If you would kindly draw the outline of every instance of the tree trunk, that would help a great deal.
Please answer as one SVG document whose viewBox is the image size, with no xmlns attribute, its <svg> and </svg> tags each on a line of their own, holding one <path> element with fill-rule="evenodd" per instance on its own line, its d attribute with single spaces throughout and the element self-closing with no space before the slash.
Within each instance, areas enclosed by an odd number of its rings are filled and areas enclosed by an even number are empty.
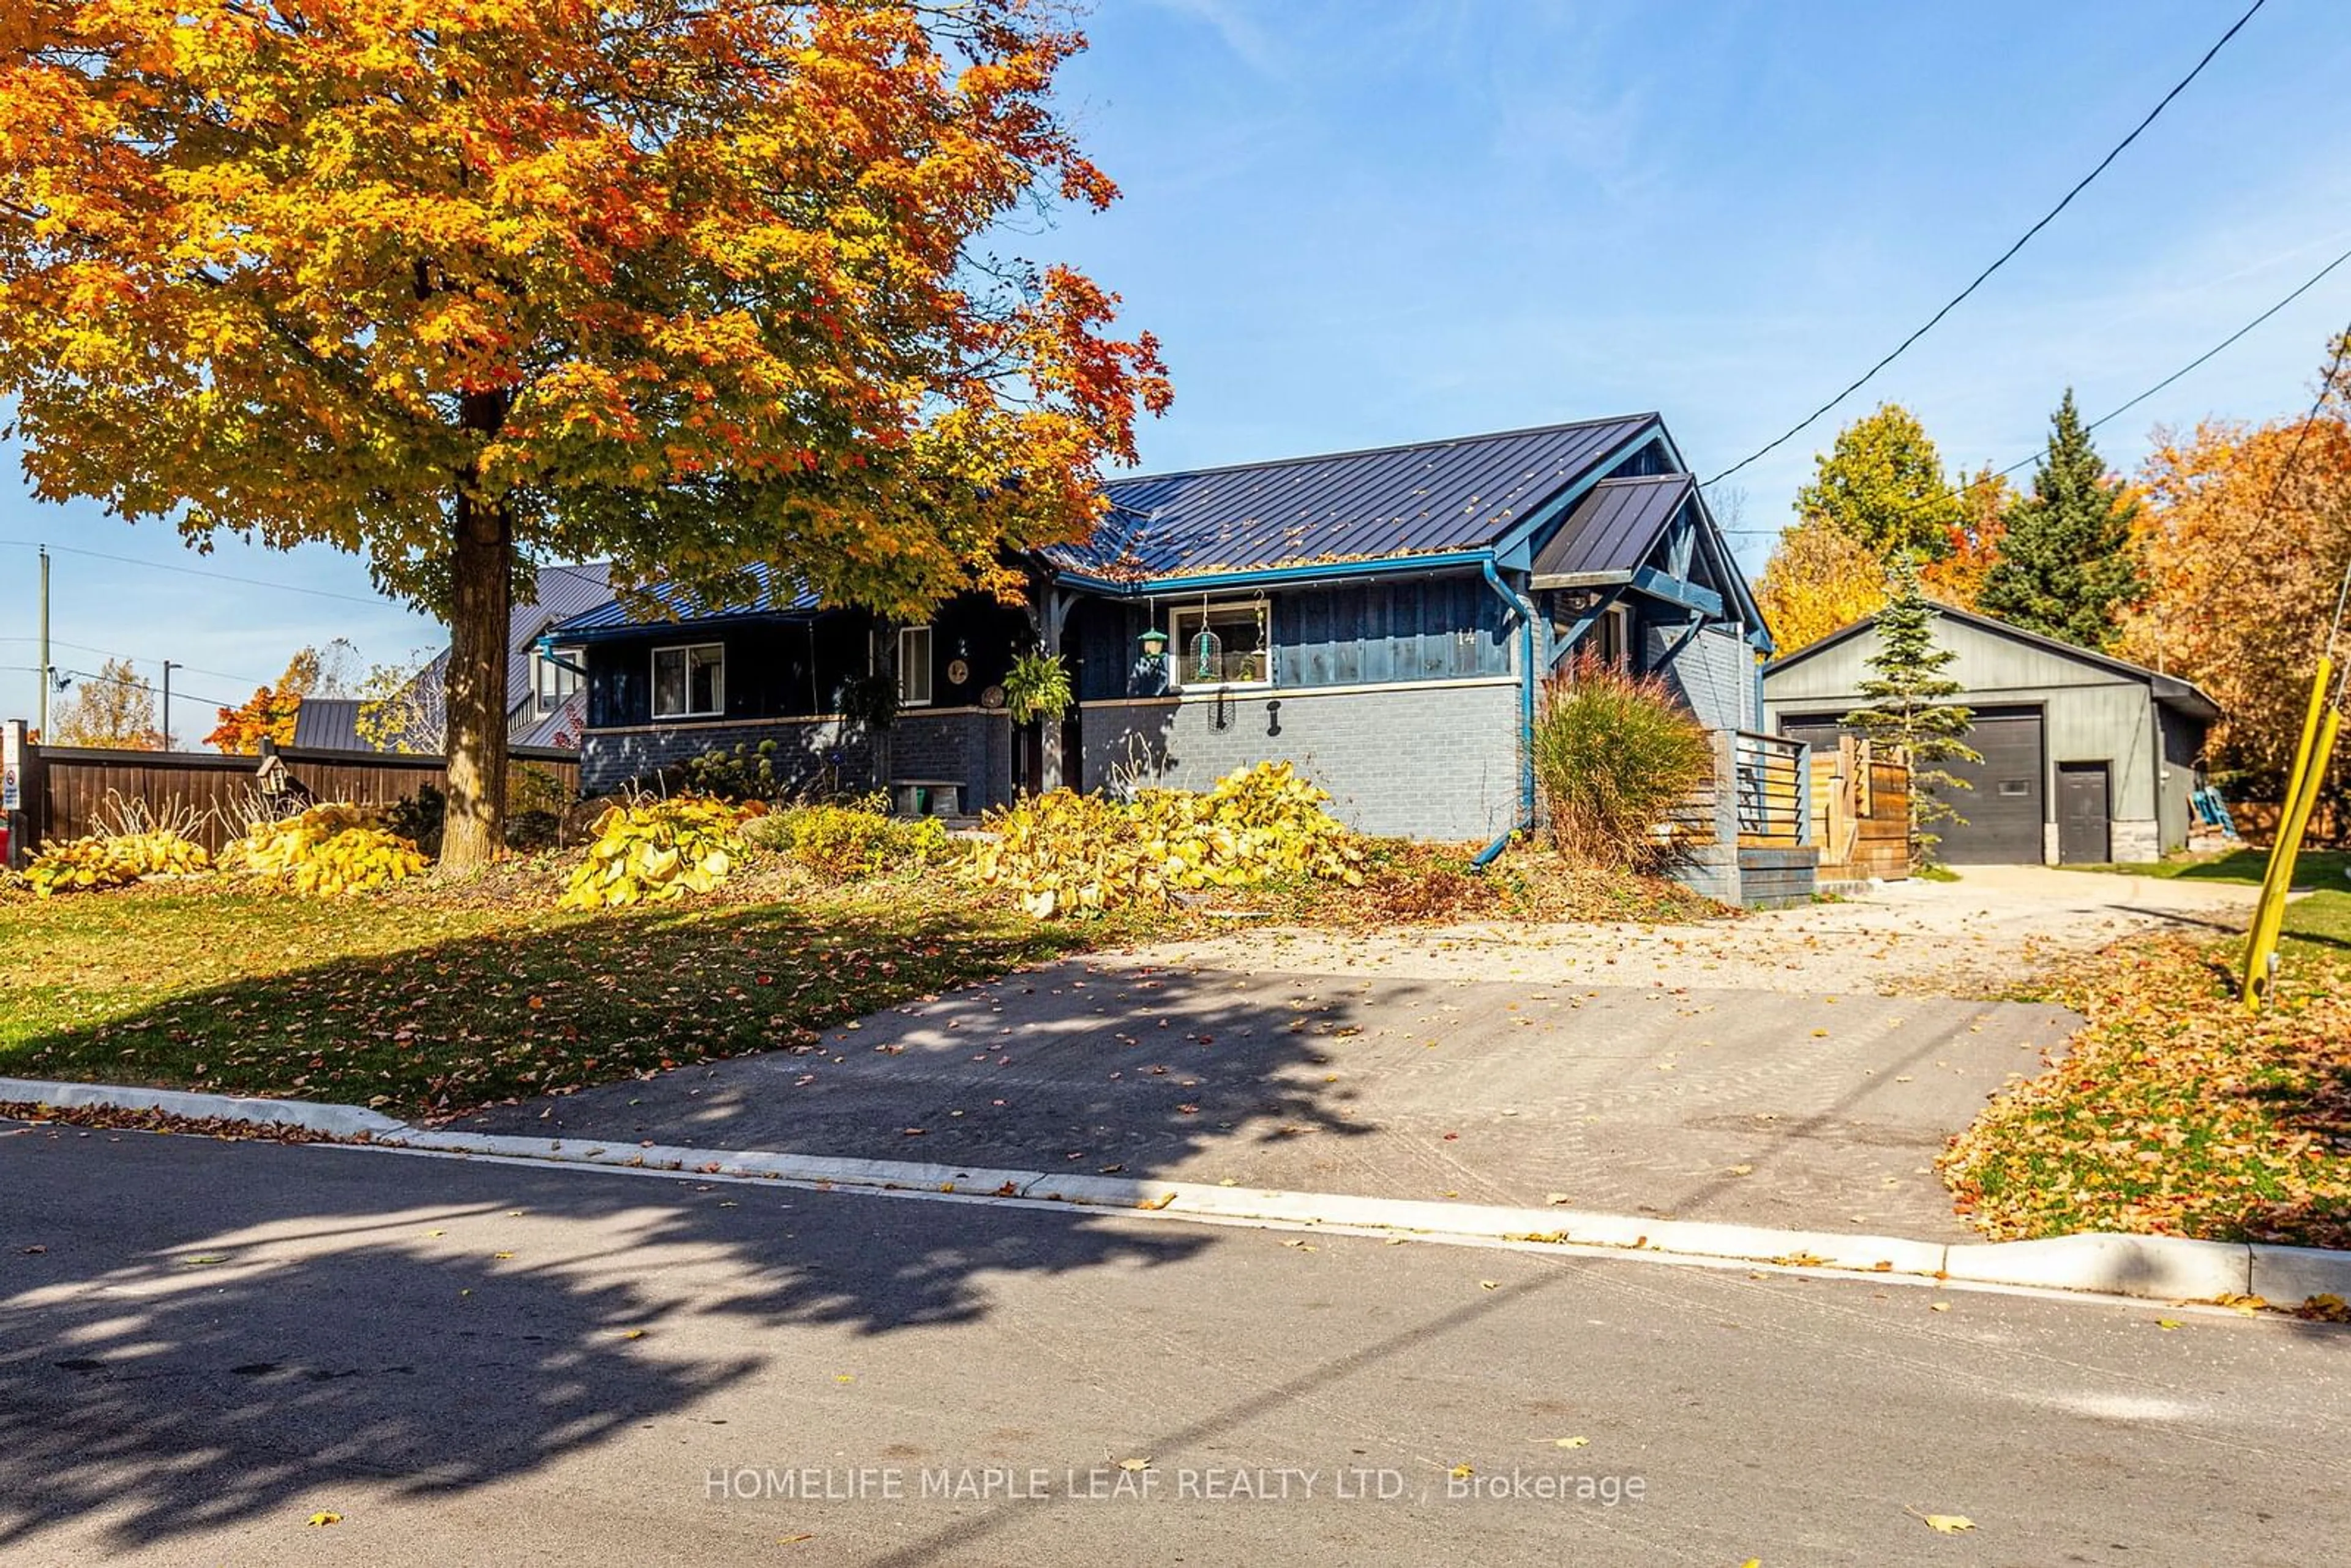
<svg viewBox="0 0 2351 1568">
<path fill-rule="evenodd" d="M 507 669 L 513 556 L 512 517 L 504 507 L 476 501 L 461 487 L 456 504 L 450 609 L 451 648 L 445 674 L 446 808 L 442 852 L 443 865 L 461 869 L 486 864 L 501 853 L 507 772 Z"/>
</svg>

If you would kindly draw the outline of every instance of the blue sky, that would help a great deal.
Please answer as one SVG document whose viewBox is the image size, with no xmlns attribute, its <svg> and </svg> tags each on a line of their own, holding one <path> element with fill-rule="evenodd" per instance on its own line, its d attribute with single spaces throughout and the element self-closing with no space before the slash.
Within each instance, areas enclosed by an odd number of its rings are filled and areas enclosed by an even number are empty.
<svg viewBox="0 0 2351 1568">
<path fill-rule="evenodd" d="M 1927 317 L 2101 158 L 2242 10 L 2241 0 L 2109 0 L 1930 6 L 1800 0 L 1520 4 L 1487 0 L 1102 0 L 1064 88 L 1087 144 L 1126 193 L 1113 212 L 1008 238 L 1005 249 L 1081 264 L 1125 296 L 1128 321 L 1160 334 L 1178 387 L 1175 412 L 1143 433 L 1144 467 L 1165 470 L 1656 408 L 1702 473 L 1726 466 L 1813 408 Z M 2332 107 L 2351 69 L 2351 37 L 2335 0 L 2272 0 L 2185 95 L 2072 207 L 1928 339 L 1836 413 L 1738 477 L 1742 527 L 1773 530 L 1836 424 L 1889 397 L 1917 411 L 1951 463 L 2003 465 L 2032 453 L 2064 386 L 2099 415 L 2214 344 L 2351 244 L 2351 128 Z M 369 599 L 364 566 L 325 550 L 185 552 L 167 532 L 33 501 L 11 461 L 0 484 L 0 541 L 45 540 L 308 591 L 281 592 L 67 554 L 57 559 L 53 620 L 60 665 L 95 669 L 96 649 L 187 664 L 177 690 L 239 698 L 302 644 L 348 635 L 374 661 L 438 643 L 435 625 Z M 2100 434 L 2110 464 L 2136 465 L 2152 427 L 2210 416 L 2274 417 L 2306 406 L 2329 335 L 2351 319 L 2351 265 L 2223 356 Z M 30 709 L 33 551 L 0 543 L 0 712 Z M 1769 538 L 1738 541 L 1758 569 Z"/>
</svg>

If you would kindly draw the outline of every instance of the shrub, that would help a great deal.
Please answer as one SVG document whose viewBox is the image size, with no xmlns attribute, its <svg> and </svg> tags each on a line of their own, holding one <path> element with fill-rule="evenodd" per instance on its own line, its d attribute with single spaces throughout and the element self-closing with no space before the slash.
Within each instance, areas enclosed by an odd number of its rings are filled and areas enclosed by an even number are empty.
<svg viewBox="0 0 2351 1568">
<path fill-rule="evenodd" d="M 591 910 L 645 902 L 664 902 L 711 890 L 729 876 L 744 848 L 737 831 L 743 815 L 735 806 L 705 796 L 681 796 L 609 806 L 594 822 L 593 839 L 559 901 L 562 906 Z"/>
<path fill-rule="evenodd" d="M 98 833 L 46 846 L 27 867 L 26 883 L 37 894 L 46 897 L 58 893 L 122 886 L 156 874 L 189 874 L 208 869 L 212 862 L 204 848 L 173 831 L 158 830 L 141 833 Z"/>
<path fill-rule="evenodd" d="M 1713 753 L 1708 734 L 1655 676 L 1636 676 L 1587 655 L 1548 686 L 1533 736 L 1534 766 L 1550 819 L 1550 830 L 1560 852 L 1572 862 L 1606 869 L 1647 868 L 1664 857 L 1669 844 L 1657 831 L 1679 804 L 1712 775 Z"/>
<path fill-rule="evenodd" d="M 871 802 L 802 806 L 761 818 L 745 826 L 744 836 L 753 846 L 779 852 L 823 880 L 839 883 L 878 875 L 895 869 L 923 866 L 946 858 L 953 843 L 944 823 L 935 818 L 894 819 Z"/>
<path fill-rule="evenodd" d="M 777 741 L 769 737 L 755 745 L 740 741 L 731 748 L 715 747 L 684 762 L 680 775 L 690 791 L 729 800 L 775 800 L 786 792 L 789 782 L 778 777 L 773 760 L 778 749 Z"/>
<path fill-rule="evenodd" d="M 1142 790 L 1128 803 L 1060 789 L 988 816 L 983 825 L 997 835 L 976 850 L 969 874 L 977 881 L 1014 890 L 1025 910 L 1038 918 L 1095 915 L 1136 901 L 1165 899 L 1176 889 L 1240 888 L 1285 878 L 1332 880 L 1361 886 L 1364 852 L 1357 837 L 1322 809 L 1330 797 L 1296 775 L 1288 763 L 1265 763 L 1230 774 L 1207 793 L 1157 789 Z"/>
<path fill-rule="evenodd" d="M 315 805 L 296 815 L 255 825 L 245 836 L 225 846 L 219 862 L 224 869 L 275 879 L 288 891 L 302 896 L 325 896 L 375 889 L 423 874 L 430 863 L 413 841 L 385 830 L 373 813 L 348 803 Z"/>
</svg>

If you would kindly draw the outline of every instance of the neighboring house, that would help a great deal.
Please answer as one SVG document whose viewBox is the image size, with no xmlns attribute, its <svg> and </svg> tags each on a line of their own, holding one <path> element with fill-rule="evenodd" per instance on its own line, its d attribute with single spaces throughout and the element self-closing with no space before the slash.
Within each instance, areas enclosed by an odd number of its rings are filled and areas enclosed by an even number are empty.
<svg viewBox="0 0 2351 1568">
<path fill-rule="evenodd" d="M 1752 597 L 1661 420 L 1642 414 L 1367 451 L 1116 480 L 1105 486 L 1113 507 L 1091 542 L 1037 555 L 1025 609 L 971 595 L 947 602 L 927 625 L 902 626 L 781 591 L 759 608 L 708 612 L 655 595 L 674 619 L 648 622 L 611 601 L 553 626 L 541 644 L 582 647 L 590 680 L 581 786 L 604 790 L 715 747 L 768 743 L 781 772 L 841 788 L 919 787 L 967 810 L 1009 800 L 1019 787 L 1207 786 L 1235 767 L 1287 758 L 1333 796 L 1336 813 L 1368 832 L 1486 840 L 1532 820 L 1532 788 L 1524 737 L 1541 683 L 1579 649 L 1665 677 L 1710 728 L 1754 727 L 1761 711 L 1755 657 L 1771 647 Z M 1018 732 L 1002 710 L 1001 682 L 1017 654 L 1040 644 L 1069 661 L 1078 703 L 1063 725 Z M 885 737 L 843 714 L 861 681 L 892 681 L 900 708 Z"/>
<path fill-rule="evenodd" d="M 509 617 L 507 699 L 509 744 L 515 747 L 579 750 L 585 720 L 584 669 L 578 648 L 546 643 L 547 634 L 559 623 L 612 601 L 607 562 L 540 566 L 537 571 L 537 597 L 513 605 Z M 297 712 L 295 747 L 352 750 L 374 749 L 358 728 L 359 700 L 305 698 Z M 445 650 L 425 664 L 415 678 L 415 688 L 427 695 L 414 706 L 419 715 L 438 715 L 447 654 Z M 388 748 L 400 752 L 438 753 L 442 744 L 440 735 L 419 733 Z"/>
<path fill-rule="evenodd" d="M 1936 622 L 1937 644 L 1958 654 L 1943 673 L 1964 688 L 1952 700 L 1974 710 L 1968 743 L 1984 760 L 1938 765 L 1970 786 L 1947 796 L 1965 822 L 1942 824 L 1937 855 L 1949 863 L 2085 863 L 2150 861 L 2186 846 L 2205 733 L 2220 710 L 2190 683 L 1965 611 L 1941 606 Z M 1865 704 L 1859 685 L 1875 674 L 1865 662 L 1878 650 L 1874 621 L 1865 619 L 1765 667 L 1763 685 L 1767 717 L 1777 734 L 1834 747 L 1843 715 Z"/>
</svg>

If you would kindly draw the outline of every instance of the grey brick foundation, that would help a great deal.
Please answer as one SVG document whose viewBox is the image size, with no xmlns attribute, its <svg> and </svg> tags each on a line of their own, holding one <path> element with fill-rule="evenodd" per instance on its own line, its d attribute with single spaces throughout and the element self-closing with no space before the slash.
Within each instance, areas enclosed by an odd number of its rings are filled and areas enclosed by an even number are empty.
<svg viewBox="0 0 2351 1568">
<path fill-rule="evenodd" d="M 1415 685 L 1318 693 L 1311 689 L 1231 691 L 1223 700 L 1157 698 L 1086 704 L 1081 712 L 1083 789 L 1097 789 L 1123 776 L 1142 783 L 1202 789 L 1234 769 L 1267 760 L 1287 760 L 1332 797 L 1332 813 L 1364 832 L 1445 841 L 1488 840 L 1514 823 L 1519 800 L 1519 689 L 1514 680 L 1490 683 Z"/>
</svg>

